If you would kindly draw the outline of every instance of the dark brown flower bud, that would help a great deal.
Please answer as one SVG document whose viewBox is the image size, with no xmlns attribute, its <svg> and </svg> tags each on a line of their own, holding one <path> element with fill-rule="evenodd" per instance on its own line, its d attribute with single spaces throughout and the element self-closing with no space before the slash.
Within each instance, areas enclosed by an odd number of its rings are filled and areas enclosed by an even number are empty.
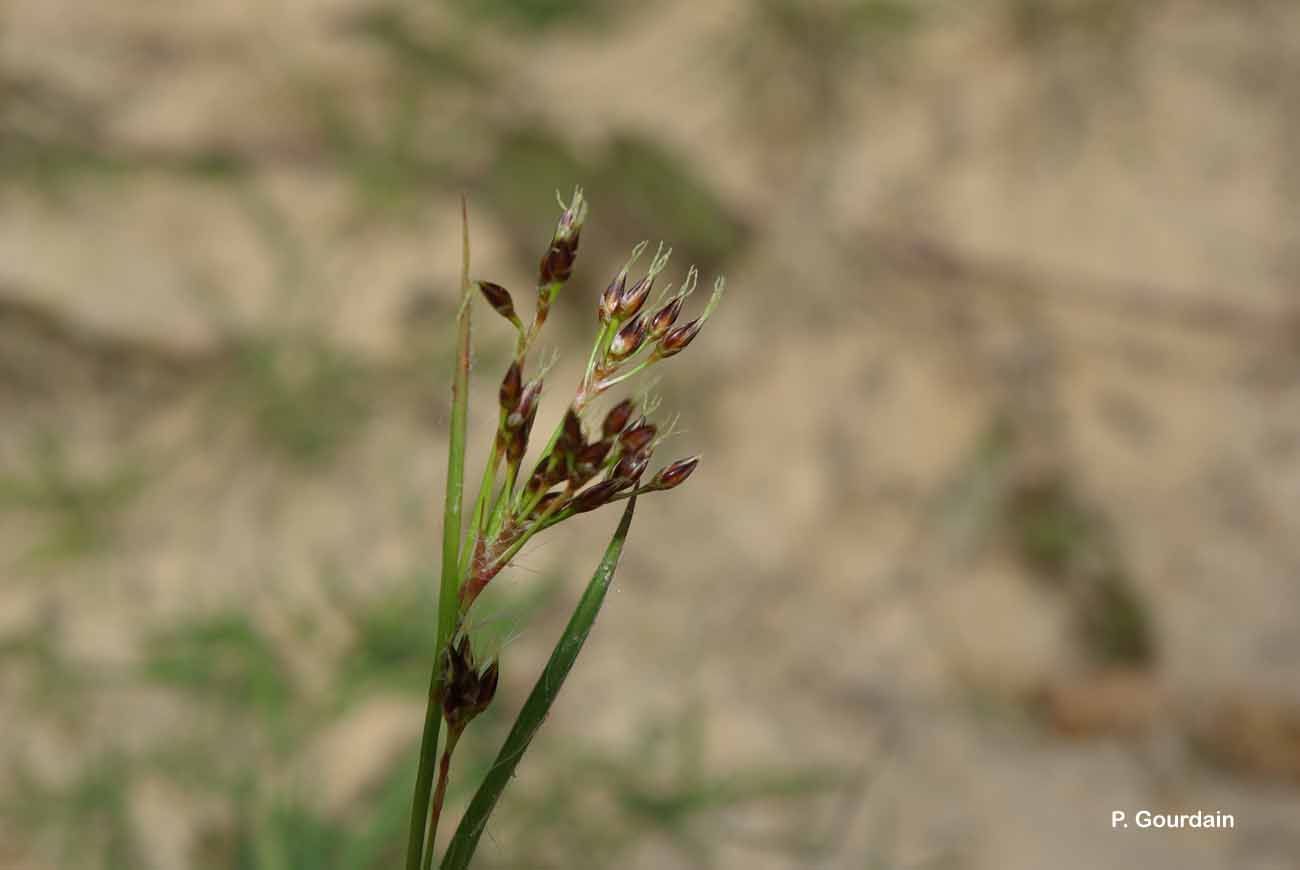
<svg viewBox="0 0 1300 870">
<path fill-rule="evenodd" d="M 604 440 L 586 446 L 578 455 L 578 461 L 580 465 L 598 468 L 603 464 L 613 445 L 612 441 Z"/>
<path fill-rule="evenodd" d="M 507 421 L 507 426 L 514 427 L 526 421 L 530 421 L 535 418 L 543 385 L 543 381 L 540 377 L 524 386 L 521 396 L 515 408 L 510 414 Z"/>
<path fill-rule="evenodd" d="M 448 651 L 442 709 L 449 728 L 459 730 L 488 707 L 495 695 L 499 679 L 499 665 L 495 661 L 479 674 L 475 664 L 468 636 L 462 636 L 461 640 Z"/>
<path fill-rule="evenodd" d="M 541 259 L 539 266 L 539 285 L 544 287 L 551 284 L 567 282 L 571 276 L 573 264 L 576 258 L 577 244 L 576 234 L 570 241 L 558 240 L 553 241 L 547 252 Z"/>
<path fill-rule="evenodd" d="M 703 319 L 699 318 L 679 327 L 672 329 L 660 340 L 658 351 L 659 357 L 668 357 L 680 352 L 693 341 L 703 325 Z"/>
<path fill-rule="evenodd" d="M 463 634 L 458 643 L 448 649 L 454 676 L 466 670 L 473 670 L 473 656 L 469 636 Z"/>
<path fill-rule="evenodd" d="M 628 423 L 635 408 L 635 403 L 630 399 L 625 399 L 608 412 L 602 424 L 602 437 L 611 438 L 621 433 Z"/>
<path fill-rule="evenodd" d="M 443 712 L 449 722 L 460 721 L 463 711 L 477 698 L 477 683 L 472 654 L 468 637 L 464 635 L 459 642 L 448 649 L 447 655 L 445 685 L 443 700 Z"/>
<path fill-rule="evenodd" d="M 505 450 L 507 461 L 511 466 L 517 466 L 522 460 L 527 451 L 527 447 L 535 415 L 523 420 L 519 426 L 509 431 L 505 446 Z"/>
<path fill-rule="evenodd" d="M 560 438 L 557 442 L 557 451 L 575 454 L 585 446 L 585 441 L 582 430 L 581 419 L 571 406 L 566 412 L 562 425 L 562 430 Z"/>
<path fill-rule="evenodd" d="M 654 282 L 654 275 L 647 275 L 622 291 L 618 304 L 617 314 L 620 319 L 627 319 L 638 313 L 652 290 Z"/>
<path fill-rule="evenodd" d="M 518 318 L 514 308 L 511 294 L 503 286 L 491 282 L 479 281 L 478 285 L 480 290 L 487 301 L 497 313 L 514 323 L 518 324 Z"/>
<path fill-rule="evenodd" d="M 657 341 L 664 336 L 676 321 L 685 302 L 685 296 L 679 295 L 667 303 L 653 315 L 647 337 L 652 341 Z"/>
<path fill-rule="evenodd" d="M 684 482 L 693 472 L 699 463 L 699 457 L 696 456 L 674 462 L 659 471 L 650 482 L 649 487 L 658 490 L 665 490 L 673 488 Z"/>
<path fill-rule="evenodd" d="M 650 444 L 657 432 L 656 425 L 648 423 L 643 423 L 623 432 L 619 440 L 622 451 L 625 455 L 638 453 Z"/>
<path fill-rule="evenodd" d="M 618 309 L 619 304 L 626 282 L 627 272 L 623 270 L 611 281 L 602 294 L 598 309 L 598 318 L 602 324 L 607 323 L 612 319 Z"/>
<path fill-rule="evenodd" d="M 475 714 L 481 712 L 489 706 L 494 697 L 499 681 L 499 661 L 494 661 L 479 675 Z"/>
<path fill-rule="evenodd" d="M 569 480 L 576 486 L 581 486 L 593 477 L 601 468 L 613 445 L 612 441 L 603 440 L 586 446 L 576 454 L 573 469 L 569 476 Z"/>
<path fill-rule="evenodd" d="M 580 236 L 588 211 L 588 207 L 580 189 L 575 189 L 573 197 L 567 205 L 561 200 L 560 204 L 563 210 L 547 252 L 541 259 L 539 266 L 538 320 L 544 319 L 544 311 L 548 309 L 557 286 L 569 280 L 578 248 Z"/>
<path fill-rule="evenodd" d="M 578 495 L 571 503 L 570 507 L 575 514 L 591 511 L 605 504 L 617 493 L 619 486 L 617 481 L 607 480 L 594 485 Z"/>
<path fill-rule="evenodd" d="M 649 463 L 650 457 L 650 451 L 642 451 L 635 453 L 623 455 L 611 471 L 608 479 L 620 482 L 620 489 L 639 481 Z"/>
<path fill-rule="evenodd" d="M 522 393 L 522 385 L 521 368 L 518 361 L 513 361 L 508 369 L 499 389 L 499 401 L 502 409 L 507 415 L 515 411 L 520 401 Z"/>
<path fill-rule="evenodd" d="M 616 361 L 623 360 L 635 353 L 643 343 L 649 322 L 645 316 L 638 316 L 628 322 L 620 329 L 611 342 L 608 353 L 609 358 Z"/>
</svg>

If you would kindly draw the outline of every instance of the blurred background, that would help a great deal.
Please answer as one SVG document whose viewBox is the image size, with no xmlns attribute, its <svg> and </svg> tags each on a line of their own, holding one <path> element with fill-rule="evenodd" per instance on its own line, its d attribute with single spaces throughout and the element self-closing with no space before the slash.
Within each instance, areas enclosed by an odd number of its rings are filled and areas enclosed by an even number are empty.
<svg viewBox="0 0 1300 870">
<path fill-rule="evenodd" d="M 221 2 L 6 0 L 0 17 L 0 868 L 390 868 L 402 851 L 432 636 L 462 191 L 469 196 L 475 275 L 505 284 L 528 311 L 531 279 L 559 212 L 554 195 L 581 183 L 593 205 L 574 279 L 558 302 L 545 343 L 563 353 L 541 416 L 557 420 L 593 331 L 595 297 L 639 239 L 667 240 L 676 282 L 690 263 L 730 279 L 726 301 L 690 350 L 660 368 L 664 417 L 680 411 L 683 433 L 660 453 L 705 455 L 683 490 L 643 500 L 616 585 L 582 658 L 485 837 L 477 866 L 504 868 L 1300 868 L 1300 6 L 1287 0 L 719 0 L 649 4 L 610 0 L 301 0 Z M 462 742 L 451 797 L 453 819 L 507 729 L 617 520 L 606 510 L 558 527 L 494 584 L 477 628 L 503 651 L 503 685 L 493 710 Z M 486 446 L 510 334 L 480 306 L 471 445 Z M 1111 811 L 1232 812 L 1230 831 L 1111 831 Z"/>
</svg>

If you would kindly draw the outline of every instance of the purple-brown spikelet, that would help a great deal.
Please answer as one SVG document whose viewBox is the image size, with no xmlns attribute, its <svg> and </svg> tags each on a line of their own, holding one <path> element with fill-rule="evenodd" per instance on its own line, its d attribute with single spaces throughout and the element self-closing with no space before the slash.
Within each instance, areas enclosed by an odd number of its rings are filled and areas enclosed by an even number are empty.
<svg viewBox="0 0 1300 870">
<path fill-rule="evenodd" d="M 635 403 L 630 399 L 625 399 L 608 412 L 602 424 L 602 436 L 607 439 L 615 437 L 625 429 L 636 407 Z"/>
<path fill-rule="evenodd" d="M 674 462 L 657 472 L 648 485 L 646 489 L 661 490 L 672 489 L 685 481 L 694 471 L 699 464 L 700 458 L 696 456 Z"/>
<path fill-rule="evenodd" d="M 522 341 L 524 347 L 534 337 L 546 319 L 551 305 L 560 287 L 570 279 L 578 248 L 581 230 L 586 218 L 588 207 L 580 189 L 576 189 L 569 205 L 560 202 L 563 211 L 548 249 L 539 261 L 537 308 L 533 324 Z"/>
<path fill-rule="evenodd" d="M 579 244 L 580 236 L 587 212 L 587 206 L 580 189 L 575 192 L 570 204 L 566 206 L 561 202 L 564 210 L 557 224 L 556 230 L 548 250 L 541 259 L 539 266 L 539 286 L 567 282 L 571 275 Z"/>
<path fill-rule="evenodd" d="M 671 329 L 660 341 L 656 352 L 659 357 L 664 358 L 672 356 L 684 350 L 694 339 L 700 331 L 703 325 L 703 318 L 698 318 L 682 326 Z"/>
<path fill-rule="evenodd" d="M 515 324 L 519 326 L 519 320 L 514 307 L 511 294 L 501 285 L 485 281 L 478 281 L 478 286 L 485 299 L 498 314 Z"/>
<path fill-rule="evenodd" d="M 536 415 L 537 406 L 534 402 L 528 415 L 513 414 L 506 420 L 509 427 L 506 446 L 507 461 L 513 466 L 517 466 L 526 452 L 532 428 Z M 518 420 L 517 425 L 509 426 L 510 422 Z"/>
<path fill-rule="evenodd" d="M 632 320 L 628 321 L 616 334 L 611 342 L 608 353 L 609 358 L 614 361 L 619 361 L 625 359 L 635 353 L 643 343 L 646 334 L 648 321 L 645 316 L 637 316 Z"/>
<path fill-rule="evenodd" d="M 608 323 L 614 316 L 618 308 L 621 297 L 626 284 L 627 273 L 625 268 L 611 281 L 602 294 L 598 307 L 598 319 L 603 324 Z"/>
<path fill-rule="evenodd" d="M 623 432 L 619 439 L 621 449 L 624 454 L 634 454 L 642 450 L 652 442 L 657 432 L 657 428 L 654 424 L 643 423 Z"/>
<path fill-rule="evenodd" d="M 632 285 L 623 290 L 618 301 L 617 316 L 622 320 L 632 317 L 638 313 L 652 290 L 655 280 L 654 275 L 648 275 L 637 281 Z"/>
<path fill-rule="evenodd" d="M 587 512 L 602 506 L 618 493 L 619 487 L 618 481 L 606 480 L 594 485 L 580 494 L 572 500 L 569 507 L 575 514 Z"/>
<path fill-rule="evenodd" d="M 650 451 L 645 450 L 623 455 L 611 470 L 608 479 L 620 482 L 620 489 L 638 482 L 646 469 L 650 460 Z"/>
<path fill-rule="evenodd" d="M 561 435 L 557 443 L 557 449 L 563 448 L 566 453 L 577 453 L 585 444 L 585 439 L 582 430 L 581 419 L 576 411 L 571 406 L 567 411 L 562 423 Z"/>
<path fill-rule="evenodd" d="M 478 690 L 476 700 L 476 713 L 486 709 L 494 698 L 499 681 L 499 661 L 493 661 L 488 666 L 479 676 Z"/>
<path fill-rule="evenodd" d="M 508 425 L 516 425 L 523 420 L 530 420 L 535 417 L 538 407 L 544 381 L 539 377 L 524 386 L 521 395 L 515 408 L 510 414 L 508 420 Z"/>
<path fill-rule="evenodd" d="M 446 682 L 442 698 L 443 713 L 450 728 L 460 731 L 471 720 L 485 710 L 494 698 L 499 681 L 499 664 L 494 661 L 481 672 L 477 669 L 468 636 L 464 634 L 457 644 L 448 649 Z"/>
<path fill-rule="evenodd" d="M 513 361 L 507 370 L 499 389 L 499 400 L 501 409 L 507 414 L 515 411 L 520 401 L 523 389 L 522 382 L 522 371 L 518 361 Z"/>
<path fill-rule="evenodd" d="M 577 235 L 569 242 L 554 241 L 541 260 L 539 266 L 539 284 L 544 285 L 567 282 L 571 276 L 573 264 L 576 258 L 577 248 Z"/>
<path fill-rule="evenodd" d="M 677 319 L 685 302 L 685 295 L 678 295 L 663 306 L 652 316 L 647 336 L 648 340 L 657 341 L 666 335 Z"/>
<path fill-rule="evenodd" d="M 577 454 L 577 461 L 580 467 L 592 469 L 592 473 L 602 466 L 613 445 L 612 441 L 603 440 L 587 445 Z"/>
</svg>

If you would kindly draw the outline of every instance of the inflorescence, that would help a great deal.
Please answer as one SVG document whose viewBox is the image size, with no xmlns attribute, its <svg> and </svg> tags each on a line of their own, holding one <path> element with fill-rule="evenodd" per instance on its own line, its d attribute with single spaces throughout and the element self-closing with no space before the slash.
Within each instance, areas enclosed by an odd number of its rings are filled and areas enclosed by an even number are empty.
<svg viewBox="0 0 1300 870">
<path fill-rule="evenodd" d="M 522 468 L 539 407 L 546 365 L 526 379 L 529 352 L 535 344 L 558 293 L 570 279 L 589 205 L 578 188 L 560 216 L 552 239 L 539 264 L 536 310 L 528 326 L 520 318 L 510 291 L 498 284 L 480 280 L 476 285 L 490 306 L 513 326 L 518 334 L 514 356 L 500 384 L 498 425 L 462 552 L 460 598 L 461 620 L 482 591 L 534 535 L 569 518 L 635 495 L 671 489 L 683 483 L 698 465 L 699 457 L 676 460 L 644 479 L 653 454 L 667 434 L 646 418 L 654 410 L 646 400 L 624 399 L 605 414 L 598 427 L 588 425 L 584 417 L 596 398 L 646 369 L 681 352 L 694 340 L 722 297 L 725 281 L 719 277 L 704 311 L 693 320 L 677 325 L 686 301 L 695 290 L 699 275 L 692 266 L 679 288 L 665 287 L 653 303 L 649 301 L 660 273 L 666 268 L 671 251 L 660 246 L 644 274 L 634 280 L 631 274 L 648 246 L 641 242 L 600 296 L 596 311 L 599 328 L 581 380 L 565 414 L 530 471 Z"/>
</svg>

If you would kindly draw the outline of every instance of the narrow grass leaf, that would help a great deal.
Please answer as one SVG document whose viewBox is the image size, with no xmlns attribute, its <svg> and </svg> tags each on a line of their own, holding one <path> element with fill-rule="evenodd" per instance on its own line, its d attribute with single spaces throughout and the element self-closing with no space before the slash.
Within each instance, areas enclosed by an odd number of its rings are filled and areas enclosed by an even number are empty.
<svg viewBox="0 0 1300 870">
<path fill-rule="evenodd" d="M 442 659 L 455 628 L 459 602 L 459 549 L 462 530 L 462 512 L 470 355 L 470 319 L 472 288 L 469 279 L 470 249 L 466 200 L 462 196 L 462 250 L 461 297 L 457 320 L 457 356 L 453 379 L 447 480 L 445 497 L 442 559 L 436 643 L 411 816 L 406 863 L 407 870 L 419 870 L 424 850 L 427 821 L 439 735 L 441 729 Z"/>
</svg>

